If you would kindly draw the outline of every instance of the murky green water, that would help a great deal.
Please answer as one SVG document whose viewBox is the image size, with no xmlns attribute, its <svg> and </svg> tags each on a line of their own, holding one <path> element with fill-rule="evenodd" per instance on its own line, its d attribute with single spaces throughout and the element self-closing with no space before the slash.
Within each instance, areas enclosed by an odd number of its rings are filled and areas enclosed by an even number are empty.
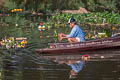
<svg viewBox="0 0 120 80">
<path fill-rule="evenodd" d="M 61 62 L 71 61 L 69 60 L 79 61 L 81 60 L 81 56 L 84 54 L 88 54 L 89 53 L 84 53 L 77 55 L 63 55 L 45 56 L 40 56 L 38 55 L 33 52 L 26 51 L 22 50 L 24 51 L 17 51 L 16 54 L 8 55 L 9 53 L 7 50 L 6 53 L 7 55 L 2 58 L 2 79 L 5 80 L 71 80 L 70 77 L 70 73 L 71 67 L 65 64 L 58 64 L 58 62 L 63 61 Z M 95 51 L 90 54 L 90 52 L 89 51 L 90 60 L 86 62 L 83 68 L 76 76 L 73 80 L 98 80 L 119 80 L 120 78 L 120 50 L 118 49 L 112 49 L 114 50 L 110 50 L 103 52 L 105 51 Z M 100 53 L 97 53 L 98 52 Z"/>
<path fill-rule="evenodd" d="M 2 80 L 120 80 L 120 49 L 101 50 L 95 51 L 84 52 L 76 55 L 56 55 L 50 56 L 46 55 L 42 56 L 35 54 L 34 49 L 39 48 L 46 47 L 48 42 L 56 42 L 56 39 L 52 37 L 50 38 L 40 38 L 40 34 L 41 35 L 37 29 L 37 27 L 35 28 L 15 28 L 11 26 L 11 28 L 4 27 L 4 29 L 2 28 L 0 28 L 0 37 L 1 38 L 5 36 L 12 37 L 10 36 L 19 37 L 28 37 L 29 43 L 27 48 L 26 49 L 16 50 L 0 50 L 0 63 L 1 61 L 0 70 L 0 75 Z M 86 62 L 82 70 L 77 74 L 75 78 L 71 79 L 70 77 L 70 73 L 71 67 L 66 64 L 59 64 L 58 62 L 62 61 L 63 62 L 72 60 L 76 61 L 80 61 L 81 60 L 81 56 L 85 54 L 87 54 L 90 56 L 90 60 Z M 50 31 L 43 32 L 42 35 L 44 36 L 48 35 L 51 36 L 54 34 L 54 30 L 50 30 Z M 56 31 L 60 32 L 64 32 L 63 29 L 59 29 Z M 65 29 L 65 31 L 68 31 L 68 29 Z"/>
</svg>

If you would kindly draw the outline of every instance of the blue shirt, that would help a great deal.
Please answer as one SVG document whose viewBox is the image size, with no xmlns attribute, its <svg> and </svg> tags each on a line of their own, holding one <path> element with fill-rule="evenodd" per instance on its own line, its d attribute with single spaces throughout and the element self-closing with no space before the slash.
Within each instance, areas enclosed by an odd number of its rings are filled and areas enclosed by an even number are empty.
<svg viewBox="0 0 120 80">
<path fill-rule="evenodd" d="M 75 37 L 80 38 L 80 41 L 85 41 L 85 34 L 80 27 L 81 26 L 75 25 L 72 29 L 69 35 L 66 36 L 69 38 L 77 38 Z"/>
</svg>

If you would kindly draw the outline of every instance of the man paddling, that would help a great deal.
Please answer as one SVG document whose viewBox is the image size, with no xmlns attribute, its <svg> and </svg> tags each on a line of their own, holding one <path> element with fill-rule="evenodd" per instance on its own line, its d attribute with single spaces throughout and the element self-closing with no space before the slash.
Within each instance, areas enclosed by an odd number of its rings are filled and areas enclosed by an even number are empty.
<svg viewBox="0 0 120 80">
<path fill-rule="evenodd" d="M 69 35 L 67 35 L 63 33 L 58 34 L 59 40 L 60 41 L 62 41 L 64 39 L 68 39 L 68 42 L 71 43 L 80 42 L 85 41 L 85 34 L 82 30 L 79 25 L 77 25 L 74 18 L 70 18 L 68 22 L 70 28 L 72 28 L 72 29 Z"/>
</svg>

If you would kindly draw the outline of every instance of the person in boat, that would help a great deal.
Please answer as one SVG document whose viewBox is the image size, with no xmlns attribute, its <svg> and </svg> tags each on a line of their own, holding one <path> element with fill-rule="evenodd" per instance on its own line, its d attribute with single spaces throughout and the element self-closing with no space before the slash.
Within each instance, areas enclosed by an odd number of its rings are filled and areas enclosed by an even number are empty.
<svg viewBox="0 0 120 80">
<path fill-rule="evenodd" d="M 80 27 L 80 26 L 76 24 L 76 22 L 74 18 L 70 18 L 68 22 L 69 27 L 72 28 L 72 29 L 69 35 L 67 35 L 63 33 L 58 34 L 59 40 L 60 41 L 62 41 L 64 39 L 68 39 L 69 44 L 70 43 L 79 42 L 85 41 L 85 34 Z"/>
</svg>

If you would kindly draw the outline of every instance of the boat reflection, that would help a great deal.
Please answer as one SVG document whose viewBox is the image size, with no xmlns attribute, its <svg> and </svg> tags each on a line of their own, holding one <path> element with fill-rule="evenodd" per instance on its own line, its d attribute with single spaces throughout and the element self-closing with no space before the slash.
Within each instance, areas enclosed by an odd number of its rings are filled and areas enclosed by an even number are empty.
<svg viewBox="0 0 120 80">
<path fill-rule="evenodd" d="M 96 52 L 91 51 L 88 53 L 81 54 L 77 55 L 44 55 L 46 56 L 41 55 L 37 55 L 33 53 L 25 52 L 21 54 L 21 52 L 17 52 L 17 54 L 15 55 L 6 57 L 2 60 L 4 65 L 3 66 L 3 70 L 2 75 L 4 75 L 2 79 L 5 80 L 9 80 L 6 78 L 12 78 L 12 80 L 16 79 L 23 80 L 97 80 L 97 79 L 101 80 L 105 79 L 104 80 L 108 79 L 111 80 L 119 80 L 120 76 L 120 69 L 119 71 L 120 65 L 120 51 L 119 49 L 115 50 L 117 49 L 113 50 L 103 51 L 94 51 Z"/>
</svg>

